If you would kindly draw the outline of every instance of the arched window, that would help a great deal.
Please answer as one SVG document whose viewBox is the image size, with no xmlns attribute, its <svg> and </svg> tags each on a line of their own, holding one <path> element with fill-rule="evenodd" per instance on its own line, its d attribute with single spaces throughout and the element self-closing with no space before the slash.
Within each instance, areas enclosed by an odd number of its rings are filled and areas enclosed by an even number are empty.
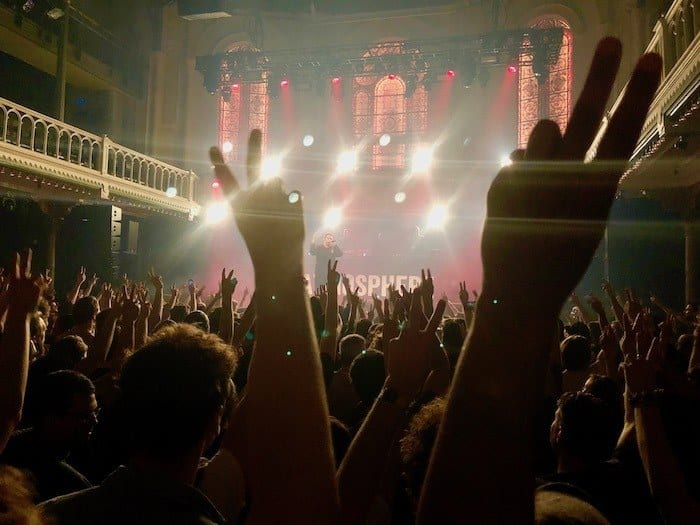
<svg viewBox="0 0 700 525">
<path fill-rule="evenodd" d="M 353 131 L 357 139 L 372 137 L 371 164 L 373 169 L 392 168 L 404 168 L 407 142 L 427 131 L 428 96 L 425 88 L 418 79 L 413 80 L 413 93 L 407 93 L 408 87 L 406 79 L 394 74 L 380 76 L 368 75 L 355 77 L 353 84 L 354 93 L 353 100 Z M 364 56 L 374 56 L 386 54 L 401 54 L 404 46 L 400 43 L 391 43 L 378 46 L 367 51 Z M 392 141 L 383 147 L 378 144 L 378 138 L 384 134 L 390 135 Z"/>
<path fill-rule="evenodd" d="M 546 16 L 538 20 L 530 26 L 537 29 L 553 28 L 558 27 L 563 29 L 562 43 L 557 61 L 553 64 L 548 66 L 548 74 L 539 78 L 532 69 L 532 55 L 524 54 L 520 56 L 518 103 L 518 148 L 526 147 L 529 136 L 537 121 L 544 118 L 550 119 L 557 123 L 563 133 L 567 125 L 572 107 L 573 55 L 573 37 L 570 27 L 566 21 L 558 16 Z"/>
<path fill-rule="evenodd" d="M 219 145 L 223 148 L 226 161 L 241 161 L 244 155 L 249 131 L 253 129 L 258 129 L 262 130 L 263 150 L 266 144 L 268 133 L 268 122 L 269 98 L 265 82 L 247 83 L 233 84 L 230 89 L 230 97 L 228 92 L 219 98 Z M 237 51 L 249 49 L 247 45 L 238 45 L 228 51 Z"/>
</svg>

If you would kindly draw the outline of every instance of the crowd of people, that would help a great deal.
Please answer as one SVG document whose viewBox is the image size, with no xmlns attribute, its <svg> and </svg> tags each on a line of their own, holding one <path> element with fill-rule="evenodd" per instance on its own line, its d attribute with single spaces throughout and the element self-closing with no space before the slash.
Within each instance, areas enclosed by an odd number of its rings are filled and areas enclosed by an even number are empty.
<svg viewBox="0 0 700 525">
<path fill-rule="evenodd" d="M 0 296 L 0 524 L 247 523 L 361 524 L 500 523 L 693 523 L 700 520 L 700 324 L 693 304 L 677 314 L 654 296 L 646 300 L 603 283 L 604 301 L 592 294 L 583 301 L 570 295 L 585 271 L 602 236 L 620 176 L 635 145 L 661 75 L 661 58 L 651 53 L 640 59 L 592 163 L 582 163 L 599 125 L 620 64 L 621 46 L 609 37 L 598 45 L 585 86 L 564 134 L 549 120 L 538 123 L 525 150 L 513 152 L 513 164 L 499 172 L 489 191 L 482 242 L 483 288 L 478 295 L 461 282 L 458 300 L 435 299 L 433 277 L 428 270 L 417 289 L 389 289 L 388 298 L 363 305 L 334 261 L 325 267 L 325 287 L 309 298 L 303 278 L 304 227 L 302 198 L 290 198 L 279 179 L 260 182 L 261 134 L 250 133 L 245 190 L 214 147 L 209 153 L 255 267 L 255 293 L 236 302 L 237 283 L 232 271 L 221 270 L 220 291 L 205 303 L 193 282 L 183 297 L 152 270 L 144 281 L 97 285 L 82 268 L 64 302 L 48 276 L 32 272 L 31 251 L 19 255 L 4 276 Z M 337 289 L 347 287 L 343 305 Z"/>
</svg>

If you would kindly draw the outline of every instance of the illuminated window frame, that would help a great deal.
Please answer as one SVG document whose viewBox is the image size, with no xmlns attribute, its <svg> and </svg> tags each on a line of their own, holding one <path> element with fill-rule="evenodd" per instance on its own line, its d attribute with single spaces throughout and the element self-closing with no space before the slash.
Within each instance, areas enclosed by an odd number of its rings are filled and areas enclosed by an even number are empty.
<svg viewBox="0 0 700 525">
<path fill-rule="evenodd" d="M 518 102 L 518 148 L 525 148 L 531 132 L 538 121 L 545 118 L 552 120 L 558 124 L 562 133 L 565 131 L 572 108 L 573 64 L 573 36 L 570 26 L 564 18 L 554 15 L 548 15 L 538 19 L 530 26 L 537 29 L 554 28 L 563 28 L 562 44 L 557 62 L 549 66 L 547 78 L 541 83 L 533 71 L 531 54 L 524 54 L 520 55 Z"/>
</svg>

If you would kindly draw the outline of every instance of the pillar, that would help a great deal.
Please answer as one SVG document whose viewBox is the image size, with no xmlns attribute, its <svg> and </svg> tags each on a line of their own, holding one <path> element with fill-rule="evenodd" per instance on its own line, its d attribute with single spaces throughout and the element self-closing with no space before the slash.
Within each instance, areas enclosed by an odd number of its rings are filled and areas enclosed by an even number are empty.
<svg viewBox="0 0 700 525">
<path fill-rule="evenodd" d="M 56 275 L 56 249 L 58 234 L 59 230 L 64 218 L 70 213 L 74 205 L 69 205 L 61 203 L 49 201 L 39 201 L 39 206 L 43 213 L 47 215 L 51 220 L 47 242 L 47 267 L 53 277 Z"/>
</svg>

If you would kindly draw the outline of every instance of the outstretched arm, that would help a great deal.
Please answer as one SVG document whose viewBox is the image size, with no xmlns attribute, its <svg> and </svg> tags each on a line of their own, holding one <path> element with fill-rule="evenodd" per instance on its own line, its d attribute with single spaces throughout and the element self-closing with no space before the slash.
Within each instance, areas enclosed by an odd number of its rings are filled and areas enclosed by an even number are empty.
<svg viewBox="0 0 700 525">
<path fill-rule="evenodd" d="M 29 361 L 29 344 L 30 338 L 29 317 L 35 310 L 44 287 L 42 275 L 33 278 L 31 272 L 32 251 L 30 249 L 26 257 L 15 254 L 14 271 L 10 277 L 7 318 L 0 343 L 0 453 L 4 449 L 21 416 L 26 386 Z"/>
<path fill-rule="evenodd" d="M 560 308 L 587 268 L 600 241 L 620 177 L 636 143 L 660 77 L 661 61 L 657 55 L 647 55 L 639 61 L 621 104 L 611 120 L 593 163 L 582 163 L 597 130 L 619 66 L 621 47 L 618 40 L 607 38 L 598 46 L 586 84 L 563 138 L 556 124 L 548 120 L 538 123 L 530 137 L 526 151 L 514 154 L 516 162 L 499 173 L 489 190 L 482 246 L 484 289 L 477 302 L 475 321 L 456 369 L 454 379 L 424 485 L 418 512 L 418 523 L 459 523 L 467 514 L 474 523 L 531 523 L 534 518 L 534 459 L 531 444 L 534 422 L 548 363 L 549 346 Z M 511 312 L 528 312 L 516 320 Z M 529 326 L 526 332 L 516 327 Z"/>
<path fill-rule="evenodd" d="M 261 133 L 256 130 L 251 133 L 248 156 L 248 191 L 241 190 L 218 149 L 212 148 L 211 157 L 226 194 L 232 197 L 236 222 L 250 253 L 255 273 L 256 295 L 256 347 L 251 361 L 244 409 L 245 426 L 236 430 L 244 432 L 245 450 L 236 450 L 245 473 L 251 501 L 248 523 L 307 523 L 326 524 L 337 523 L 338 510 L 329 427 L 317 342 L 312 328 L 310 310 L 303 282 L 303 253 L 304 233 L 302 199 L 290 200 L 279 179 L 258 184 L 261 152 Z M 270 421 L 275 421 L 275 432 L 270 431 Z"/>
</svg>

